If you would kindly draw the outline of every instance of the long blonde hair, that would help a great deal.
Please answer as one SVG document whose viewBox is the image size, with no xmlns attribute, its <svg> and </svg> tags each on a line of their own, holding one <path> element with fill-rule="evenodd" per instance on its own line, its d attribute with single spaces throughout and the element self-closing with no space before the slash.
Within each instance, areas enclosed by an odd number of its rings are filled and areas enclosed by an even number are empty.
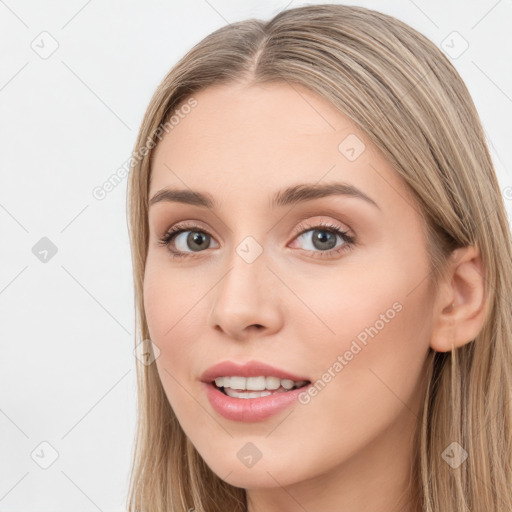
<svg viewBox="0 0 512 512">
<path fill-rule="evenodd" d="M 134 275 L 137 343 L 149 339 L 142 294 L 148 239 L 148 193 L 152 152 L 165 130 L 171 129 L 179 109 L 199 91 L 211 85 L 238 82 L 252 84 L 279 81 L 303 85 L 327 99 L 358 126 L 382 152 L 414 194 L 425 222 L 434 286 L 443 275 L 447 258 L 454 248 L 476 245 L 481 251 L 488 308 L 483 328 L 474 340 L 450 352 L 430 352 L 425 379 L 426 391 L 415 439 L 415 456 L 411 475 L 419 492 L 418 505 L 426 512 L 500 512 L 512 510 L 512 394 L 512 255 L 510 226 L 479 116 L 464 82 L 446 56 L 425 36 L 393 17 L 362 7 L 324 4 L 287 9 L 268 21 L 252 19 L 230 24 L 209 35 L 190 50 L 165 77 L 152 98 L 140 128 L 128 184 L 128 211 Z M 164 393 L 155 365 L 137 365 L 139 414 L 129 492 L 129 510 L 147 512 L 168 511 L 241 512 L 247 510 L 246 490 L 228 485 L 210 470 L 184 433 Z M 469 454 L 461 465 L 455 468 L 446 463 L 442 453 L 455 441 Z"/>
</svg>

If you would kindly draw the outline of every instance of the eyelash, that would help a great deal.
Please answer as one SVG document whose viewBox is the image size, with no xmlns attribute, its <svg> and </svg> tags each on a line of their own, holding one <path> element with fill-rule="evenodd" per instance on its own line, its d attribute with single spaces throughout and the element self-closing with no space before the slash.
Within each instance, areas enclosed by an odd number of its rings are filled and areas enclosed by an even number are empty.
<svg viewBox="0 0 512 512">
<path fill-rule="evenodd" d="M 341 230 L 338 226 L 331 224 L 321 222 L 312 226 L 305 224 L 299 224 L 298 231 L 294 238 L 299 237 L 308 231 L 320 229 L 340 236 L 344 242 L 339 248 L 326 251 L 311 251 L 319 255 L 314 257 L 326 258 L 352 249 L 355 244 L 355 238 L 347 234 L 347 232 Z M 169 229 L 158 241 L 159 245 L 167 247 L 170 253 L 172 258 L 182 258 L 194 255 L 194 252 L 189 253 L 174 250 L 170 248 L 170 244 L 174 238 L 183 232 L 190 231 L 203 233 L 213 238 L 213 236 L 206 230 L 195 225 L 187 225 L 179 224 Z M 198 254 L 204 251 L 199 251 L 195 253 Z"/>
</svg>

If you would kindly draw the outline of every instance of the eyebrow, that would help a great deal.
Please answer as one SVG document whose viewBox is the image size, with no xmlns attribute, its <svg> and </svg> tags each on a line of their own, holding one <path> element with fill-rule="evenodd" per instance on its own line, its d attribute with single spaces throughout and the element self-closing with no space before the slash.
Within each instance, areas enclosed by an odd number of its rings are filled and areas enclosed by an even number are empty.
<svg viewBox="0 0 512 512">
<path fill-rule="evenodd" d="M 353 197 L 361 199 L 380 210 L 380 208 L 375 201 L 356 187 L 350 184 L 342 182 L 325 184 L 298 184 L 277 192 L 273 197 L 270 204 L 271 208 L 282 207 L 329 196 L 338 195 Z M 216 206 L 216 202 L 210 194 L 198 192 L 188 189 L 176 189 L 164 188 L 153 195 L 149 202 L 149 206 L 161 202 L 175 202 L 193 205 L 212 209 Z"/>
</svg>

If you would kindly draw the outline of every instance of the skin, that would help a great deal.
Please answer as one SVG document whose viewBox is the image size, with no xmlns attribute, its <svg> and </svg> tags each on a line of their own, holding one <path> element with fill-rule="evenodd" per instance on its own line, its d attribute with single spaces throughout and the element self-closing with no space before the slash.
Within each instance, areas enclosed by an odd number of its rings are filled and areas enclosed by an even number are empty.
<svg viewBox="0 0 512 512">
<path fill-rule="evenodd" d="M 240 83 L 207 88 L 194 96 L 199 104 L 161 140 L 154 155 L 149 197 L 165 187 L 185 188 L 211 194 L 220 204 L 213 209 L 173 202 L 157 202 L 149 208 L 150 237 L 144 283 L 144 302 L 151 339 L 161 351 L 156 363 L 165 393 L 183 429 L 210 468 L 229 484 L 247 489 L 249 512 L 320 510 L 331 512 L 419 510 L 408 487 L 411 470 L 412 444 L 423 394 L 425 363 L 430 347 L 443 352 L 467 343 L 479 332 L 484 318 L 482 268 L 476 248 L 459 249 L 454 254 L 447 279 L 434 295 L 429 278 L 429 263 L 421 216 L 412 196 L 380 152 L 355 125 L 326 100 L 303 87 L 277 83 L 252 88 Z M 297 404 L 262 422 L 233 422 L 218 415 L 210 406 L 199 378 L 203 371 L 221 360 L 241 361 L 260 360 L 316 381 L 347 351 L 358 334 L 376 323 L 396 302 L 402 307 L 367 343 L 308 404 Z M 340 181 L 356 186 L 376 202 L 379 209 L 356 197 L 335 195 L 271 210 L 268 203 L 274 192 L 295 184 Z M 186 220 L 196 226 L 188 229 L 210 233 L 201 249 L 186 243 L 188 232 L 174 239 L 174 248 L 187 252 L 184 258 L 172 259 L 168 248 L 157 242 L 171 227 Z M 338 235 L 335 250 L 312 243 L 318 221 L 334 225 L 355 238 L 355 246 L 335 255 L 334 251 L 345 243 Z M 355 134 L 367 148 L 352 162 L 337 148 L 348 134 Z M 248 235 L 258 241 L 263 251 L 250 265 L 235 250 Z M 263 455 L 255 465 L 247 468 L 236 455 L 247 442 L 253 443 Z M 300 236 L 299 224 L 310 230 Z"/>
</svg>

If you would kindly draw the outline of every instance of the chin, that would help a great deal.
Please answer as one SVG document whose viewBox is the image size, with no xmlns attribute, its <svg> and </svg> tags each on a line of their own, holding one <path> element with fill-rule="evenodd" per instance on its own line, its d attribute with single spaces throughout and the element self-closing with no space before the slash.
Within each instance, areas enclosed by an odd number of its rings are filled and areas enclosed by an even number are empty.
<svg viewBox="0 0 512 512">
<path fill-rule="evenodd" d="M 226 473 L 222 476 L 216 473 L 217 476 L 229 484 L 235 487 L 251 490 L 254 489 L 266 489 L 277 488 L 289 485 L 294 482 L 285 479 L 287 475 L 275 472 L 270 469 L 261 468 L 258 470 L 253 468 L 245 470 L 239 469 L 234 470 L 229 474 Z"/>
<path fill-rule="evenodd" d="M 305 474 L 298 474 L 299 468 L 295 468 L 294 472 L 290 472 L 290 464 L 284 453 L 279 454 L 278 460 L 274 460 L 270 457 L 263 456 L 254 464 L 246 467 L 244 463 L 238 459 L 237 456 L 226 458 L 227 449 L 220 454 L 216 453 L 209 453 L 209 457 L 203 457 L 207 465 L 218 477 L 232 486 L 247 489 L 264 489 L 277 488 L 292 485 L 297 482 L 312 477 Z M 222 460 L 218 459 L 222 456 Z"/>
</svg>

